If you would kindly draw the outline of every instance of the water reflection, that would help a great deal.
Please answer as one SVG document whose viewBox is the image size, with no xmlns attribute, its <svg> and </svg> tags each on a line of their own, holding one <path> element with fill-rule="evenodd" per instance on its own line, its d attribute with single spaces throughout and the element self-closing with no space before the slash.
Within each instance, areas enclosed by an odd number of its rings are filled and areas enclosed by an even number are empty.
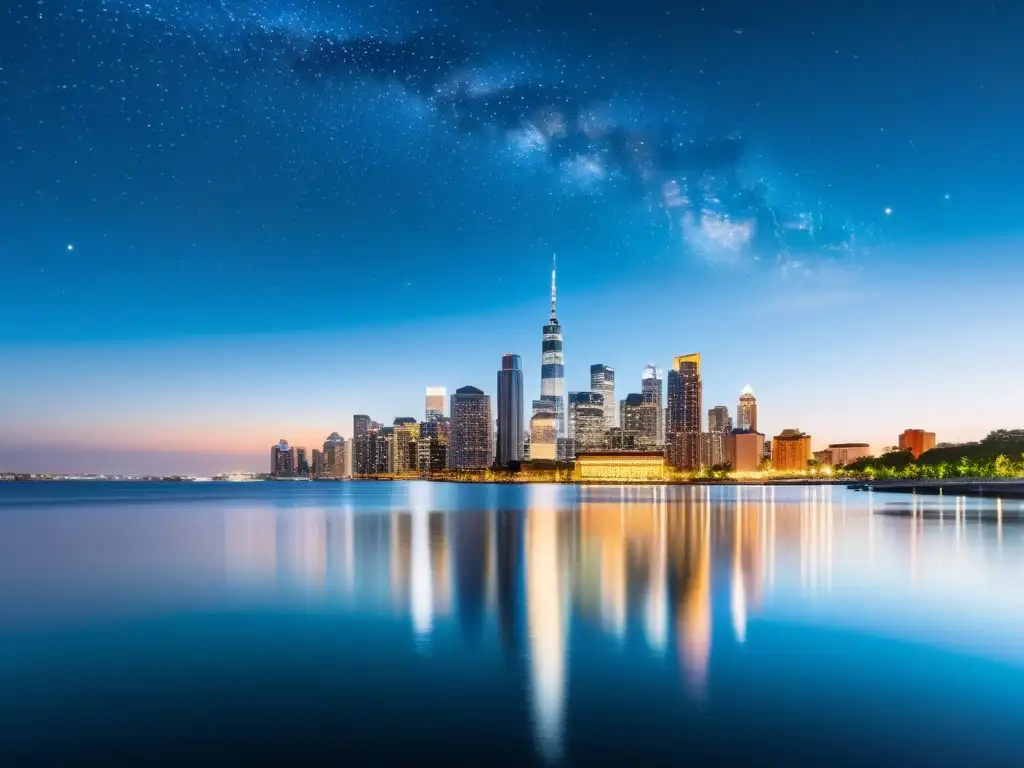
<svg viewBox="0 0 1024 768">
<path fill-rule="evenodd" d="M 450 624 L 466 647 L 480 647 L 491 637 L 513 669 L 521 663 L 535 747 L 546 760 L 558 760 L 566 751 L 567 714 L 575 633 L 603 638 L 612 654 L 639 641 L 652 659 L 676 669 L 674 679 L 695 706 L 702 706 L 714 688 L 717 653 L 757 645 L 759 628 L 778 622 L 841 627 L 1024 665 L 1024 593 L 1015 588 L 1024 574 L 1024 528 L 1011 524 L 1023 511 L 1018 501 L 931 497 L 888 500 L 831 488 L 569 488 L 545 485 L 495 489 L 412 483 L 369 489 L 358 484 L 301 502 L 292 490 L 265 499 L 147 508 L 145 515 L 117 507 L 76 508 L 73 517 L 60 508 L 0 516 L 0 626 L 9 631 L 153 610 L 155 604 L 185 607 L 271 605 L 323 612 L 366 612 L 407 621 L 410 644 L 431 656 L 442 642 L 454 642 L 440 630 Z"/>
</svg>

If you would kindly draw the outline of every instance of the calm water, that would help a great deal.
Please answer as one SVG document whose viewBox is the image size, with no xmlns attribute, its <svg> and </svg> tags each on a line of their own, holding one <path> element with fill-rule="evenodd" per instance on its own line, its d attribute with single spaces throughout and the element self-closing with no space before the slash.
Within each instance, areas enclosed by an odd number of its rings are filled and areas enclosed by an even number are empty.
<svg viewBox="0 0 1024 768">
<path fill-rule="evenodd" d="M 229 761 L 302 763 L 329 756 L 386 764 L 444 758 L 443 764 L 617 764 L 1024 765 L 1024 528 L 1021 501 L 871 495 L 834 488 L 633 488 L 524 487 L 373 482 L 329 484 L 0 484 L 0 765 Z"/>
</svg>

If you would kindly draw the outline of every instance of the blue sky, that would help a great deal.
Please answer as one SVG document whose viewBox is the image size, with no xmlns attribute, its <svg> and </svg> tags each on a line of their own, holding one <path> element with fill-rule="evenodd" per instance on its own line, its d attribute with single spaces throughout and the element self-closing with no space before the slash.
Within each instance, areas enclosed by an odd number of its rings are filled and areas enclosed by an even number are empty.
<svg viewBox="0 0 1024 768">
<path fill-rule="evenodd" d="M 975 439 L 991 428 L 1019 426 L 1024 409 L 1011 394 L 1020 377 L 1021 197 L 1011 170 L 1023 161 L 1017 134 L 1024 107 L 1014 96 L 1022 54 L 1012 35 L 1020 9 L 952 2 L 929 11 L 927 36 L 919 34 L 918 10 L 888 3 L 836 9 L 793 0 L 772 7 L 733 0 L 702 11 L 641 1 L 627 20 L 593 5 L 355 6 L 342 13 L 315 2 L 207 6 L 161 3 L 14 4 L 2 12 L 0 83 L 12 96 L 0 109 L 0 127 L 14 139 L 0 148 L 0 469 L 210 472 L 263 466 L 269 446 L 281 437 L 312 447 L 334 430 L 350 434 L 352 413 L 421 416 L 424 386 L 473 384 L 491 392 L 502 352 L 522 354 L 529 398 L 539 389 L 539 350 L 551 253 L 558 253 L 568 389 L 586 388 L 590 363 L 616 366 L 620 397 L 637 388 L 643 366 L 696 350 L 704 355 L 705 405 L 733 404 L 744 384 L 758 392 L 763 430 L 802 427 L 818 445 L 855 439 L 888 446 L 906 426 L 934 429 L 941 439 Z"/>
</svg>

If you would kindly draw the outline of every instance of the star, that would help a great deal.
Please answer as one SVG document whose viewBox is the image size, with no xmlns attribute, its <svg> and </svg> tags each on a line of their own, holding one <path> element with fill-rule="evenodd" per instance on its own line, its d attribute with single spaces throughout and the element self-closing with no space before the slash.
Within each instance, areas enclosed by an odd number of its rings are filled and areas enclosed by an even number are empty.
<svg viewBox="0 0 1024 768">
<path fill-rule="evenodd" d="M 69 251 L 70 252 L 74 250 L 74 245 L 72 244 L 68 244 L 66 248 L 68 252 Z"/>
<path fill-rule="evenodd" d="M 893 209 L 890 207 L 886 207 L 883 212 L 886 216 L 890 216 L 893 212 Z"/>
</svg>

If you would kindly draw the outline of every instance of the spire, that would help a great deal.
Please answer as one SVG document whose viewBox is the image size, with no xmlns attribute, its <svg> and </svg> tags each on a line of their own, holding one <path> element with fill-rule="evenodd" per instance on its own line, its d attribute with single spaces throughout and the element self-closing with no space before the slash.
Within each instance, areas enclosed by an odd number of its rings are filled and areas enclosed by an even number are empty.
<svg viewBox="0 0 1024 768">
<path fill-rule="evenodd" d="M 556 257 L 553 253 L 551 280 L 551 319 L 553 323 L 556 321 Z"/>
</svg>

